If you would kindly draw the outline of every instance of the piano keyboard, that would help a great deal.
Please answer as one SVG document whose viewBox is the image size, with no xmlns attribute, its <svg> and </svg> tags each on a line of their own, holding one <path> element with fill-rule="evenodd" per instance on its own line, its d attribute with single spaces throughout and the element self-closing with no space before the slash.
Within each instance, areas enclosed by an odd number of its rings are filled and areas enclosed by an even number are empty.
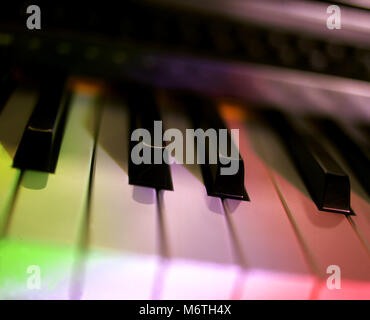
<svg viewBox="0 0 370 320">
<path fill-rule="evenodd" d="M 343 129 L 337 125 L 320 127 L 315 120 L 310 120 L 304 130 L 294 121 L 287 137 L 272 111 L 261 111 L 225 101 L 213 101 L 227 127 L 239 129 L 239 150 L 244 168 L 244 187 L 249 199 L 240 200 L 227 196 L 228 184 L 220 186 L 224 196 L 209 196 L 200 166 L 174 163 L 167 169 L 157 166 L 147 169 L 154 173 L 137 179 L 137 172 L 129 169 L 129 141 L 132 116 L 142 106 L 106 87 L 81 81 L 69 81 L 67 87 L 53 75 L 37 89 L 21 82 L 2 106 L 0 121 L 0 299 L 370 299 L 370 212 L 368 139 L 359 144 L 353 137 L 345 139 L 336 133 Z M 183 131 L 194 126 L 184 98 L 171 92 L 158 90 L 153 98 L 165 128 L 176 128 Z M 341 290 L 332 290 L 327 286 L 328 270 L 333 264 L 341 269 Z M 32 269 L 38 267 L 41 274 L 40 289 L 32 288 Z M 165 188 L 158 182 L 164 173 L 171 179 L 172 188 Z M 307 131 L 320 147 L 315 149 L 307 139 Z M 143 101 L 143 96 L 138 92 L 136 101 Z M 351 128 L 364 138 L 363 131 Z M 351 157 L 348 151 L 361 157 Z M 51 155 L 56 157 L 53 165 Z"/>
</svg>

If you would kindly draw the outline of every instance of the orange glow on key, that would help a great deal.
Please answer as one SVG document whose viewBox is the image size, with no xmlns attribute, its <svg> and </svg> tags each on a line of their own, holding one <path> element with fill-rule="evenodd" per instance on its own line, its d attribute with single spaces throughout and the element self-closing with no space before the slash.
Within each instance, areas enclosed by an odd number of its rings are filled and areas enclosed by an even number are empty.
<svg viewBox="0 0 370 320">
<path fill-rule="evenodd" d="M 80 93 L 94 94 L 98 94 L 102 92 L 104 90 L 104 86 L 103 82 L 94 79 L 84 78 L 71 78 L 69 81 L 68 87 L 71 89 Z"/>
<path fill-rule="evenodd" d="M 252 113 L 243 105 L 239 103 L 233 102 L 225 101 L 220 103 L 218 107 L 221 117 L 226 121 L 246 121 L 246 120 L 251 118 L 252 117 Z"/>
</svg>

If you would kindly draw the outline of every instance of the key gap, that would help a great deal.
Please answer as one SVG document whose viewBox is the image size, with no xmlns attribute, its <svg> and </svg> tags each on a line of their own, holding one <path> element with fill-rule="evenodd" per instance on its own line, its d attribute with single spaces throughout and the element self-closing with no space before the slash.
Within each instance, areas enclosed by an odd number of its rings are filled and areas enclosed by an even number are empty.
<svg viewBox="0 0 370 320">
<path fill-rule="evenodd" d="M 8 211 L 7 217 L 5 218 L 5 222 L 0 234 L 0 239 L 6 237 L 6 236 L 8 233 L 12 218 L 17 198 L 18 198 L 19 190 L 19 188 L 21 184 L 24 172 L 25 171 L 21 170 L 15 186 L 13 195 Z"/>
<path fill-rule="evenodd" d="M 221 201 L 223 211 L 228 229 L 231 239 L 233 249 L 233 253 L 234 257 L 236 263 L 244 268 L 245 267 L 247 267 L 247 261 L 246 261 L 244 256 L 243 256 L 240 243 L 236 235 L 235 229 L 231 220 L 229 216 L 230 215 L 230 211 L 227 204 L 225 200 L 228 198 L 219 198 Z"/>
<path fill-rule="evenodd" d="M 369 256 L 370 258 L 370 244 L 368 244 L 362 233 L 359 229 L 356 223 L 353 219 L 352 216 L 346 216 L 348 221 L 355 232 L 361 243 L 365 248 L 367 250 L 365 250 Z"/>
<path fill-rule="evenodd" d="M 102 99 L 98 99 L 97 103 L 99 104 L 95 113 L 94 129 L 94 142 L 91 159 L 91 163 L 88 187 L 87 197 L 85 205 L 85 211 L 78 241 L 76 256 L 72 272 L 69 294 L 70 299 L 75 300 L 81 300 L 84 287 L 84 276 L 86 268 L 86 257 L 89 251 L 88 246 L 90 233 L 89 229 L 91 214 L 91 203 L 96 162 L 96 154 L 99 134 L 103 109 L 102 105 L 104 105 Z"/>
<path fill-rule="evenodd" d="M 316 265 L 315 259 L 302 235 L 291 211 L 283 195 L 280 190 L 276 181 L 271 171 L 271 169 L 265 166 L 266 171 L 282 204 L 284 210 L 293 229 L 294 233 L 303 252 L 303 256 L 308 266 L 311 273 L 315 276 L 315 280 L 313 286 L 311 290 L 310 299 L 313 300 L 317 298 L 319 291 L 320 284 L 324 280 L 324 276 L 320 275 L 319 269 L 317 263 Z M 262 149 L 264 149 L 264 146 L 261 142 Z"/>
<path fill-rule="evenodd" d="M 156 196 L 157 210 L 156 209 L 157 221 L 158 238 L 157 242 L 158 244 L 159 258 L 159 263 L 156 274 L 155 274 L 152 292 L 152 300 L 159 300 L 162 292 L 165 276 L 169 267 L 169 250 L 166 232 L 165 231 L 165 223 L 163 215 L 164 208 L 163 199 L 163 194 L 164 190 L 159 189 L 155 189 Z"/>
<path fill-rule="evenodd" d="M 230 211 L 228 206 L 226 202 L 227 198 L 219 198 L 221 201 L 221 205 L 226 222 L 227 227 L 231 240 L 231 244 L 233 252 L 233 257 L 236 263 L 239 267 L 238 273 L 235 280 L 232 291 L 231 298 L 236 299 L 242 295 L 243 285 L 248 277 L 248 275 L 244 273 L 244 270 L 247 270 L 248 265 L 246 260 L 242 252 L 241 246 L 239 241 L 237 237 L 235 229 L 229 215 L 230 215 Z"/>
<path fill-rule="evenodd" d="M 289 221 L 294 231 L 294 233 L 298 240 L 298 242 L 303 252 L 304 258 L 311 272 L 315 277 L 314 284 L 310 296 L 310 300 L 315 300 L 318 295 L 318 290 L 320 286 L 321 281 L 323 281 L 324 277 L 320 275 L 319 269 L 312 254 L 305 241 L 294 218 L 292 213 L 281 192 L 276 182 L 276 181 L 271 172 L 267 167 L 266 169 L 276 191 L 284 209 L 287 215 Z"/>
</svg>

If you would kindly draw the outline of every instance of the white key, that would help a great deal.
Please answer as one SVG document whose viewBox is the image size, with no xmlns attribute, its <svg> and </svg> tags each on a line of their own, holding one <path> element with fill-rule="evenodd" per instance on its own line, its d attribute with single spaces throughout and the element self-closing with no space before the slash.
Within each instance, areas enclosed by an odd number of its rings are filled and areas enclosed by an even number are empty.
<svg viewBox="0 0 370 320">
<path fill-rule="evenodd" d="M 175 300 L 179 299 L 192 300 L 200 300 L 207 299 L 212 300 L 229 299 L 233 298 L 233 294 L 238 280 L 239 271 L 237 267 L 229 264 L 210 263 L 199 261 L 184 259 L 170 257 L 170 261 L 168 262 L 168 266 L 163 266 L 163 275 L 164 281 L 163 288 L 161 292 L 161 299 L 168 299 Z"/>
<path fill-rule="evenodd" d="M 357 299 L 370 297 L 370 261 L 369 256 L 347 219 L 344 215 L 319 211 L 310 197 L 300 177 L 282 144 L 274 133 L 267 129 L 261 131 L 258 140 L 263 150 L 264 158 L 289 211 L 310 254 L 315 267 L 316 273 L 321 281 L 313 293 L 313 298 L 324 299 Z M 341 271 L 341 290 L 330 290 L 327 284 L 327 280 L 331 274 L 327 274 L 327 268 L 332 265 L 339 266 Z M 331 282 L 329 278 L 329 287 Z"/>
<path fill-rule="evenodd" d="M 42 285 L 38 297 L 43 298 L 55 298 L 62 299 L 69 298 L 69 288 L 76 249 L 80 239 L 86 208 L 91 163 L 94 143 L 96 106 L 95 102 L 96 94 L 76 92 L 72 98 L 69 114 L 66 125 L 55 174 L 32 171 L 25 171 L 18 191 L 14 207 L 12 212 L 7 236 L 12 241 L 29 246 L 29 252 L 36 251 L 29 259 L 34 265 L 39 266 L 42 273 Z M 23 254 L 16 256 L 9 255 L 12 260 L 8 262 L 16 266 L 22 266 Z M 46 246 L 45 254 L 38 254 L 38 243 Z M 61 251 L 62 260 L 58 260 L 60 255 L 46 254 L 54 251 Z M 25 297 L 33 296 L 32 290 L 24 293 Z M 22 272 L 24 276 L 26 271 L 15 268 L 15 272 Z"/>
<path fill-rule="evenodd" d="M 113 300 L 150 299 L 155 298 L 155 288 L 157 284 L 158 260 L 154 257 L 149 255 L 126 253 L 111 252 L 107 250 L 90 249 L 87 255 L 82 284 L 82 299 L 108 299 Z"/>
<path fill-rule="evenodd" d="M 186 166 L 179 164 L 172 164 L 171 169 L 174 189 L 173 193 L 169 191 L 163 193 L 163 203 L 164 209 L 163 214 L 169 260 L 165 272 L 163 288 L 161 299 L 227 299 L 231 298 L 237 275 L 238 269 L 232 254 L 232 245 L 220 199 L 208 197 L 202 179 L 199 166 L 195 165 Z M 192 128 L 179 109 L 163 110 L 164 128 L 176 128 L 180 129 Z"/>
<path fill-rule="evenodd" d="M 129 114 L 122 100 L 114 100 L 110 99 L 105 105 L 103 110 L 96 155 L 91 202 L 88 249 L 83 294 L 83 299 L 148 299 L 152 298 L 154 283 L 158 266 L 158 222 L 156 198 L 154 189 L 128 185 L 128 170 Z"/>
<path fill-rule="evenodd" d="M 24 130 L 34 106 L 35 106 L 37 96 L 37 92 L 20 87 L 14 91 L 0 115 L 0 173 L 1 177 L 0 182 L 0 235 L 4 229 L 15 190 L 20 174 L 20 170 L 12 167 L 12 162 Z"/>
<path fill-rule="evenodd" d="M 229 209 L 229 216 L 236 238 L 239 243 L 241 253 L 246 269 L 245 282 L 242 288 L 241 299 L 308 299 L 315 281 L 306 259 L 303 249 L 295 233 L 294 229 L 274 187 L 265 164 L 258 152 L 258 142 L 256 137 L 259 132 L 259 127 L 251 121 L 247 122 L 233 120 L 227 122 L 229 128 L 239 129 L 239 137 L 240 151 L 245 167 L 245 185 L 250 198 L 250 202 L 240 202 L 232 200 L 226 200 L 226 204 Z"/>
</svg>

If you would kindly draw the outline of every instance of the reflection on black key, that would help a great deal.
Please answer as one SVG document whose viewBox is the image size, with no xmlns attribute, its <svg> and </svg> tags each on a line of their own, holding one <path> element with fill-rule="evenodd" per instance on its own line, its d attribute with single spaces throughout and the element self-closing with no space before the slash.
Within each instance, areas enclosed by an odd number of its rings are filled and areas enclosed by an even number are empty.
<svg viewBox="0 0 370 320">
<path fill-rule="evenodd" d="M 349 178 L 336 161 L 323 148 L 314 137 L 305 132 L 299 130 L 282 114 L 276 111 L 271 111 L 268 116 L 272 124 L 276 128 L 296 165 L 314 202 L 320 210 L 347 214 L 351 214 L 350 201 L 350 183 Z"/>
<path fill-rule="evenodd" d="M 231 137 L 230 132 L 226 127 L 218 113 L 217 106 L 211 100 L 191 94 L 187 94 L 179 97 L 189 110 L 192 121 L 196 129 L 201 129 L 206 132 L 209 129 L 215 129 L 217 136 L 217 140 L 212 142 L 210 138 L 207 138 L 203 141 L 198 141 L 197 145 L 204 148 L 204 163 L 201 167 L 204 182 L 208 195 L 211 196 L 250 201 L 244 186 L 244 162 L 240 154 Z M 227 148 L 220 145 L 219 129 L 227 130 Z M 234 174 L 222 174 L 222 170 L 231 167 L 239 168 Z M 215 163 L 210 163 L 210 155 L 215 151 L 216 159 Z M 230 153 L 232 148 L 234 148 L 234 152 Z M 199 150 L 197 150 L 199 159 Z M 232 157 L 233 154 L 237 156 Z"/>
<path fill-rule="evenodd" d="M 69 95 L 64 95 L 65 83 L 65 76 L 59 77 L 46 77 L 41 81 L 39 98 L 27 125 L 14 159 L 13 166 L 22 169 L 38 170 L 53 173 L 55 170 L 65 123 Z"/>
<path fill-rule="evenodd" d="M 159 141 L 154 141 L 154 121 L 161 121 L 160 116 L 158 111 L 155 93 L 152 89 L 143 86 L 135 85 L 131 85 L 127 87 L 127 102 L 131 113 L 130 137 L 133 131 L 137 129 L 146 129 L 150 134 L 151 140 L 133 141 L 130 138 L 129 150 L 129 183 L 133 185 L 143 186 L 166 190 L 173 190 L 172 179 L 169 166 L 163 159 L 163 154 L 166 155 L 163 140 Z M 148 152 L 150 155 L 150 163 L 135 164 L 131 158 L 132 149 L 141 142 L 144 149 L 143 153 Z M 162 159 L 162 163 L 158 163 L 155 159 Z M 163 130 L 161 130 L 162 134 L 163 136 Z"/>
<path fill-rule="evenodd" d="M 330 140 L 336 148 L 340 153 L 363 187 L 370 196 L 370 155 L 368 150 L 365 149 L 370 146 L 361 146 L 346 130 L 331 119 L 324 119 L 317 122 L 319 127 L 322 131 Z"/>
<path fill-rule="evenodd" d="M 16 83 L 12 73 L 12 70 L 8 68 L 0 68 L 0 113 L 14 89 L 15 89 Z"/>
</svg>

